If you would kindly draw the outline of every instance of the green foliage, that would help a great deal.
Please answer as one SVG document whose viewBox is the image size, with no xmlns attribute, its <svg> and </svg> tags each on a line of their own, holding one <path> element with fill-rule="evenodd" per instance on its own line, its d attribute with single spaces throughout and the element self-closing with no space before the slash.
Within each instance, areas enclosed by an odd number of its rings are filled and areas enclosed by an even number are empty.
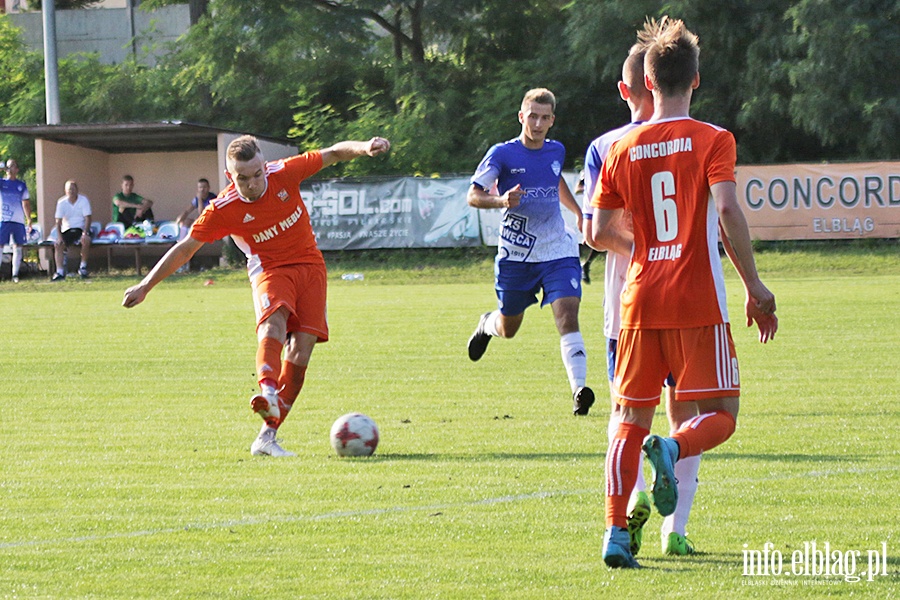
<svg viewBox="0 0 900 600">
<path fill-rule="evenodd" d="M 325 147 L 340 139 L 367 139 L 376 134 L 386 137 L 393 142 L 389 160 L 345 163 L 336 165 L 334 173 L 350 176 L 355 175 L 393 173 L 430 173 L 439 169 L 443 173 L 469 171 L 475 159 L 466 135 L 464 108 L 468 103 L 452 84 L 452 78 L 459 75 L 444 65 L 435 64 L 424 76 L 411 73 L 399 77 L 396 83 L 398 93 L 393 100 L 385 93 L 357 86 L 350 97 L 355 101 L 342 107 L 312 102 L 303 87 L 294 115 L 295 125 L 289 134 L 299 140 L 301 147 Z M 441 81 L 449 86 L 442 88 L 437 84 Z M 423 78 L 434 84 L 423 84 Z"/>
<path fill-rule="evenodd" d="M 518 135 L 517 108 L 525 89 L 541 86 L 554 90 L 560 102 L 552 137 L 567 145 L 567 168 L 579 162 L 590 140 L 629 118 L 615 89 L 623 60 L 645 18 L 666 14 L 683 19 L 701 37 L 701 88 L 695 93 L 692 115 L 735 131 L 741 163 L 848 159 L 890 159 L 900 157 L 900 98 L 893 74 L 900 71 L 898 5 L 894 1 L 777 0 L 705 2 L 646 0 L 461 0 L 453 3 L 439 0 L 257 0 L 191 0 L 193 25 L 152 67 L 137 59 L 106 66 L 95 55 L 69 56 L 60 61 L 61 107 L 64 122 L 102 122 L 179 119 L 270 136 L 294 138 L 302 148 L 325 147 L 341 140 L 386 135 L 394 146 L 389 158 L 340 165 L 333 171 L 340 175 L 470 172 L 489 145 Z M 0 83 L 0 120 L 7 124 L 40 123 L 45 119 L 41 53 L 28 53 L 6 17 L 0 17 L 0 58 L 8 75 Z M 0 140 L 0 150 L 27 157 L 32 153 L 27 140 Z M 146 9 L 171 4 L 178 0 L 145 0 Z"/>
<path fill-rule="evenodd" d="M 887 157 L 900 157 L 900 97 L 898 93 L 897 74 L 900 70 L 900 5 L 894 0 L 855 1 L 839 0 L 800 0 L 787 13 L 794 32 L 793 40 L 800 58 L 787 68 L 793 91 L 788 104 L 790 113 L 795 123 L 827 144 L 849 148 L 852 157 L 882 153 Z"/>
<path fill-rule="evenodd" d="M 695 94 L 692 115 L 725 126 L 736 133 L 741 162 L 804 161 L 842 158 L 879 159 L 900 157 L 898 129 L 900 125 L 900 108 L 895 78 L 883 76 L 900 70 L 900 59 L 894 49 L 898 43 L 898 5 L 892 1 L 858 2 L 803 0 L 734 0 L 712 3 L 621 0 L 601 3 L 575 2 L 568 28 L 576 56 L 583 56 L 580 66 L 593 76 L 618 77 L 625 49 L 634 41 L 634 31 L 640 27 L 645 16 L 659 17 L 665 14 L 684 19 L 688 27 L 701 37 L 701 85 Z"/>
</svg>

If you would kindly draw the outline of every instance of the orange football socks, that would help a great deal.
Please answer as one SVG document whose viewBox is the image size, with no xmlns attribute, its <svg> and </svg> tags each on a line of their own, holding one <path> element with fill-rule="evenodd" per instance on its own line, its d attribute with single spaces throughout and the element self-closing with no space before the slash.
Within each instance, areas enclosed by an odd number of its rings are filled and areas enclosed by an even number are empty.
<svg viewBox="0 0 900 600">
<path fill-rule="evenodd" d="M 271 337 L 266 337 L 259 341 L 256 358 L 256 362 L 258 381 L 261 385 L 267 379 L 277 382 L 280 377 L 281 365 L 282 361 L 281 356 L 284 345 L 283 342 Z"/>
<path fill-rule="evenodd" d="M 736 422 L 734 418 L 728 411 L 719 411 L 701 414 L 691 419 L 677 432 L 671 436 L 678 444 L 680 449 L 679 458 L 683 458 L 698 455 L 723 443 L 733 434 L 736 428 Z"/>
<path fill-rule="evenodd" d="M 641 465 L 641 455 L 643 439 L 651 432 L 637 425 L 621 422 L 614 437 L 611 442 L 606 457 L 606 527 L 615 526 L 627 529 L 627 508 L 631 493 L 636 481 Z"/>
<path fill-rule="evenodd" d="M 281 417 L 278 424 L 280 425 L 284 420 L 291 409 L 303 386 L 307 369 L 306 365 L 298 365 L 285 360 L 282 364 L 281 375 L 278 388 L 279 392 L 279 405 L 281 412 Z"/>
</svg>

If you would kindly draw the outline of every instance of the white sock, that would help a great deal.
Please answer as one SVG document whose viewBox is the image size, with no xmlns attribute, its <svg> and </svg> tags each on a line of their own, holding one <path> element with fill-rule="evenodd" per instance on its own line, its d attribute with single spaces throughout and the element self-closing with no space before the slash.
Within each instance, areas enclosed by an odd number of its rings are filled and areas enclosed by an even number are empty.
<svg viewBox="0 0 900 600">
<path fill-rule="evenodd" d="M 12 277 L 18 277 L 18 276 L 23 259 L 23 250 L 21 246 L 14 246 L 12 252 Z"/>
<path fill-rule="evenodd" d="M 79 269 L 86 269 L 87 267 L 87 263 L 86 261 L 82 261 L 81 260 Z"/>
<path fill-rule="evenodd" d="M 484 332 L 493 337 L 500 337 L 497 328 L 497 320 L 500 318 L 501 314 L 499 310 L 493 310 L 489 315 L 485 321 L 484 328 Z"/>
<path fill-rule="evenodd" d="M 263 439 L 274 439 L 277 431 L 276 429 L 269 426 L 268 424 L 264 423 L 262 426 L 258 435 L 258 438 Z"/>
<path fill-rule="evenodd" d="M 640 467 L 638 471 L 633 493 L 636 494 L 637 492 L 646 491 L 646 484 L 643 471 L 643 455 L 642 453 Z"/>
<path fill-rule="evenodd" d="M 573 394 L 576 389 L 585 385 L 587 369 L 587 358 L 586 351 L 582 335 L 579 331 L 561 335 L 560 342 L 561 356 L 565 367 Z"/>
<path fill-rule="evenodd" d="M 65 275 L 65 272 L 63 268 L 57 268 L 57 274 L 63 276 L 61 275 Z"/>
<path fill-rule="evenodd" d="M 664 519 L 662 527 L 662 532 L 664 539 L 673 531 L 682 535 L 686 535 L 686 527 L 693 502 L 698 486 L 698 477 L 701 455 L 697 455 L 678 460 L 675 465 L 675 476 L 677 481 L 678 497 L 675 512 Z"/>
</svg>

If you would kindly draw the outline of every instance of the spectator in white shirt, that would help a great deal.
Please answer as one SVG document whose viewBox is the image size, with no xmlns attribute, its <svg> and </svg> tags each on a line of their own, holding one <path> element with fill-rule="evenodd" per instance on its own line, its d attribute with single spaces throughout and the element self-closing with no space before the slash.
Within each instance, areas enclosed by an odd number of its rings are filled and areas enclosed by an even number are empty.
<svg viewBox="0 0 900 600">
<path fill-rule="evenodd" d="M 55 216 L 58 235 L 55 244 L 55 256 L 57 271 L 52 277 L 52 281 L 62 281 L 66 278 L 65 259 L 65 253 L 69 246 L 81 244 L 81 260 L 78 272 L 81 278 L 85 279 L 89 276 L 87 262 L 91 241 L 90 235 L 91 219 L 91 206 L 87 197 L 78 193 L 77 183 L 73 180 L 68 180 L 65 185 L 66 195 L 58 200 Z"/>
</svg>

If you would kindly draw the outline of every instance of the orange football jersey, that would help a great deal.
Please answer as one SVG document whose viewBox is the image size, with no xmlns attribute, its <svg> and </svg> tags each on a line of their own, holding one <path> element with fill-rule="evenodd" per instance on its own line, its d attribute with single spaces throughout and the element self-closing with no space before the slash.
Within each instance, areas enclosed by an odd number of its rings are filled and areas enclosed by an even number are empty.
<svg viewBox="0 0 900 600">
<path fill-rule="evenodd" d="M 300 182 L 322 169 L 321 152 L 313 151 L 285 159 L 266 163 L 267 188 L 261 197 L 252 202 L 242 198 L 232 183 L 206 208 L 192 226 L 190 235 L 199 241 L 212 242 L 231 234 L 237 246 L 248 256 L 248 271 L 252 278 L 260 269 L 297 264 L 325 263 L 317 246 L 309 215 L 299 191 Z"/>
<path fill-rule="evenodd" d="M 709 188 L 716 183 L 735 180 L 736 147 L 732 133 L 719 127 L 686 117 L 650 122 L 631 131 L 613 145 L 603 166 L 601 180 L 591 204 L 604 210 L 623 208 L 632 212 L 634 231 L 634 246 L 622 299 L 622 329 L 668 329 L 691 328 L 728 322 L 723 272 L 718 250 L 718 214 Z"/>
</svg>

